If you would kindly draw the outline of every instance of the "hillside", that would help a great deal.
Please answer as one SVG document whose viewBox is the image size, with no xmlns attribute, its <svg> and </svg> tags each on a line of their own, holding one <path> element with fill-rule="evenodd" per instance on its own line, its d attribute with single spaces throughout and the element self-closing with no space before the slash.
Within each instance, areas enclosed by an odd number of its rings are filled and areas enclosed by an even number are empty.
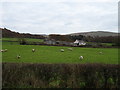
<svg viewBox="0 0 120 90">
<path fill-rule="evenodd" d="M 73 33 L 68 35 L 76 36 L 80 35 L 89 36 L 95 37 L 96 36 L 102 37 L 113 36 L 118 36 L 118 33 L 109 32 L 103 31 L 96 31 L 92 32 L 88 32 L 78 33 Z"/>
<path fill-rule="evenodd" d="M 2 32 L 2 37 L 11 38 L 30 38 L 43 39 L 45 37 L 42 35 L 38 35 L 34 34 L 36 35 L 27 33 L 21 33 L 15 32 L 5 28 L 3 29 L 4 28 L 0 28 L 0 32 Z"/>
<path fill-rule="evenodd" d="M 2 32 L 2 37 L 20 37 L 21 36 L 20 33 L 14 32 L 5 28 L 3 29 L 4 28 L 0 28 L 0 32 Z"/>
<path fill-rule="evenodd" d="M 19 38 L 17 37 L 30 38 L 38 38 L 42 39 L 47 36 L 45 35 L 31 34 L 27 33 L 23 33 L 15 32 L 5 28 L 3 29 L 4 28 L 0 28 L 0 33 L 2 30 L 2 37 L 7 37 L 7 38 L 11 37 L 9 38 L 13 37 L 17 38 L 15 37 Z M 100 31 L 91 31 L 93 32 L 88 32 L 74 33 L 68 34 L 66 35 L 79 36 L 77 35 L 90 36 L 95 37 L 96 36 L 103 37 L 114 36 L 118 36 L 120 33 L 119 34 L 117 33 L 112 32 Z"/>
</svg>

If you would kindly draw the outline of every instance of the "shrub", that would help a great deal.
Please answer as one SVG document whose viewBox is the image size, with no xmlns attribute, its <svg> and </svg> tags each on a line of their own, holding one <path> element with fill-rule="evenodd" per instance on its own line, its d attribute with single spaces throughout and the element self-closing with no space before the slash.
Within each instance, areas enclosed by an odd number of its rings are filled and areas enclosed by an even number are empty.
<svg viewBox="0 0 120 90">
<path fill-rule="evenodd" d="M 20 63 L 3 63 L 2 67 L 3 71 L 2 76 L 3 74 L 3 79 L 2 83 L 4 89 L 5 87 L 14 88 L 53 88 L 111 88 L 109 89 L 116 88 L 114 89 L 120 88 L 120 86 L 118 82 L 118 80 L 120 72 L 120 65 L 112 64 L 38 64 Z"/>
</svg>

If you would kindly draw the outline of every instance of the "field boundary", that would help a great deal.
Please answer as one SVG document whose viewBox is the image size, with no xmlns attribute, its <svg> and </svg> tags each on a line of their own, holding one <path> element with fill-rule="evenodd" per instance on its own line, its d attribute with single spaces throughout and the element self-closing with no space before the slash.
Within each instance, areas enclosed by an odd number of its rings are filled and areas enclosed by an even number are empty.
<svg viewBox="0 0 120 90">
<path fill-rule="evenodd" d="M 89 88 L 93 88 L 97 89 L 98 88 L 102 88 L 115 89 L 120 88 L 119 82 L 118 80 L 120 72 L 120 65 L 110 64 L 41 64 L 17 63 L 3 63 L 2 67 L 3 71 L 3 88 L 42 88 L 82 88 L 86 89 Z"/>
</svg>

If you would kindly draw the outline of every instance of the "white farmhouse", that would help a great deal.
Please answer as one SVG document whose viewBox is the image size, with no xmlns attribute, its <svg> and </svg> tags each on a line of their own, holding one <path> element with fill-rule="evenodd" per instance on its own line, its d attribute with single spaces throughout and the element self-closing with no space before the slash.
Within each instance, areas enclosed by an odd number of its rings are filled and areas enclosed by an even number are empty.
<svg viewBox="0 0 120 90">
<path fill-rule="evenodd" d="M 87 44 L 82 40 L 77 40 L 74 42 L 74 46 L 82 46 Z"/>
</svg>

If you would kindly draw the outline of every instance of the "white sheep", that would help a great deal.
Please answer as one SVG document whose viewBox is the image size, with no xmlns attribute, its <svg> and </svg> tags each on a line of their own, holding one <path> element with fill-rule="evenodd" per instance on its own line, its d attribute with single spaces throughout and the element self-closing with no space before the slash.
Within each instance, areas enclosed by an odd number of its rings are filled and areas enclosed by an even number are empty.
<svg viewBox="0 0 120 90">
<path fill-rule="evenodd" d="M 101 52 L 99 52 L 99 54 L 104 54 Z"/>
<path fill-rule="evenodd" d="M 79 59 L 82 60 L 83 60 L 83 56 L 80 56 Z"/>
<path fill-rule="evenodd" d="M 0 52 L 5 52 L 5 50 L 0 50 Z"/>
<path fill-rule="evenodd" d="M 35 52 L 35 49 L 32 49 L 32 52 Z"/>
<path fill-rule="evenodd" d="M 64 49 L 60 49 L 61 52 L 64 52 Z"/>
<path fill-rule="evenodd" d="M 17 58 L 20 59 L 22 57 L 19 55 L 17 55 Z"/>
<path fill-rule="evenodd" d="M 72 48 L 68 48 L 68 50 L 73 51 L 73 49 Z"/>
<path fill-rule="evenodd" d="M 0 50 L 0 52 L 7 52 L 7 49 L 3 49 L 5 50 Z"/>
<path fill-rule="evenodd" d="M 9 50 L 5 49 L 4 52 L 7 52 Z"/>
</svg>

